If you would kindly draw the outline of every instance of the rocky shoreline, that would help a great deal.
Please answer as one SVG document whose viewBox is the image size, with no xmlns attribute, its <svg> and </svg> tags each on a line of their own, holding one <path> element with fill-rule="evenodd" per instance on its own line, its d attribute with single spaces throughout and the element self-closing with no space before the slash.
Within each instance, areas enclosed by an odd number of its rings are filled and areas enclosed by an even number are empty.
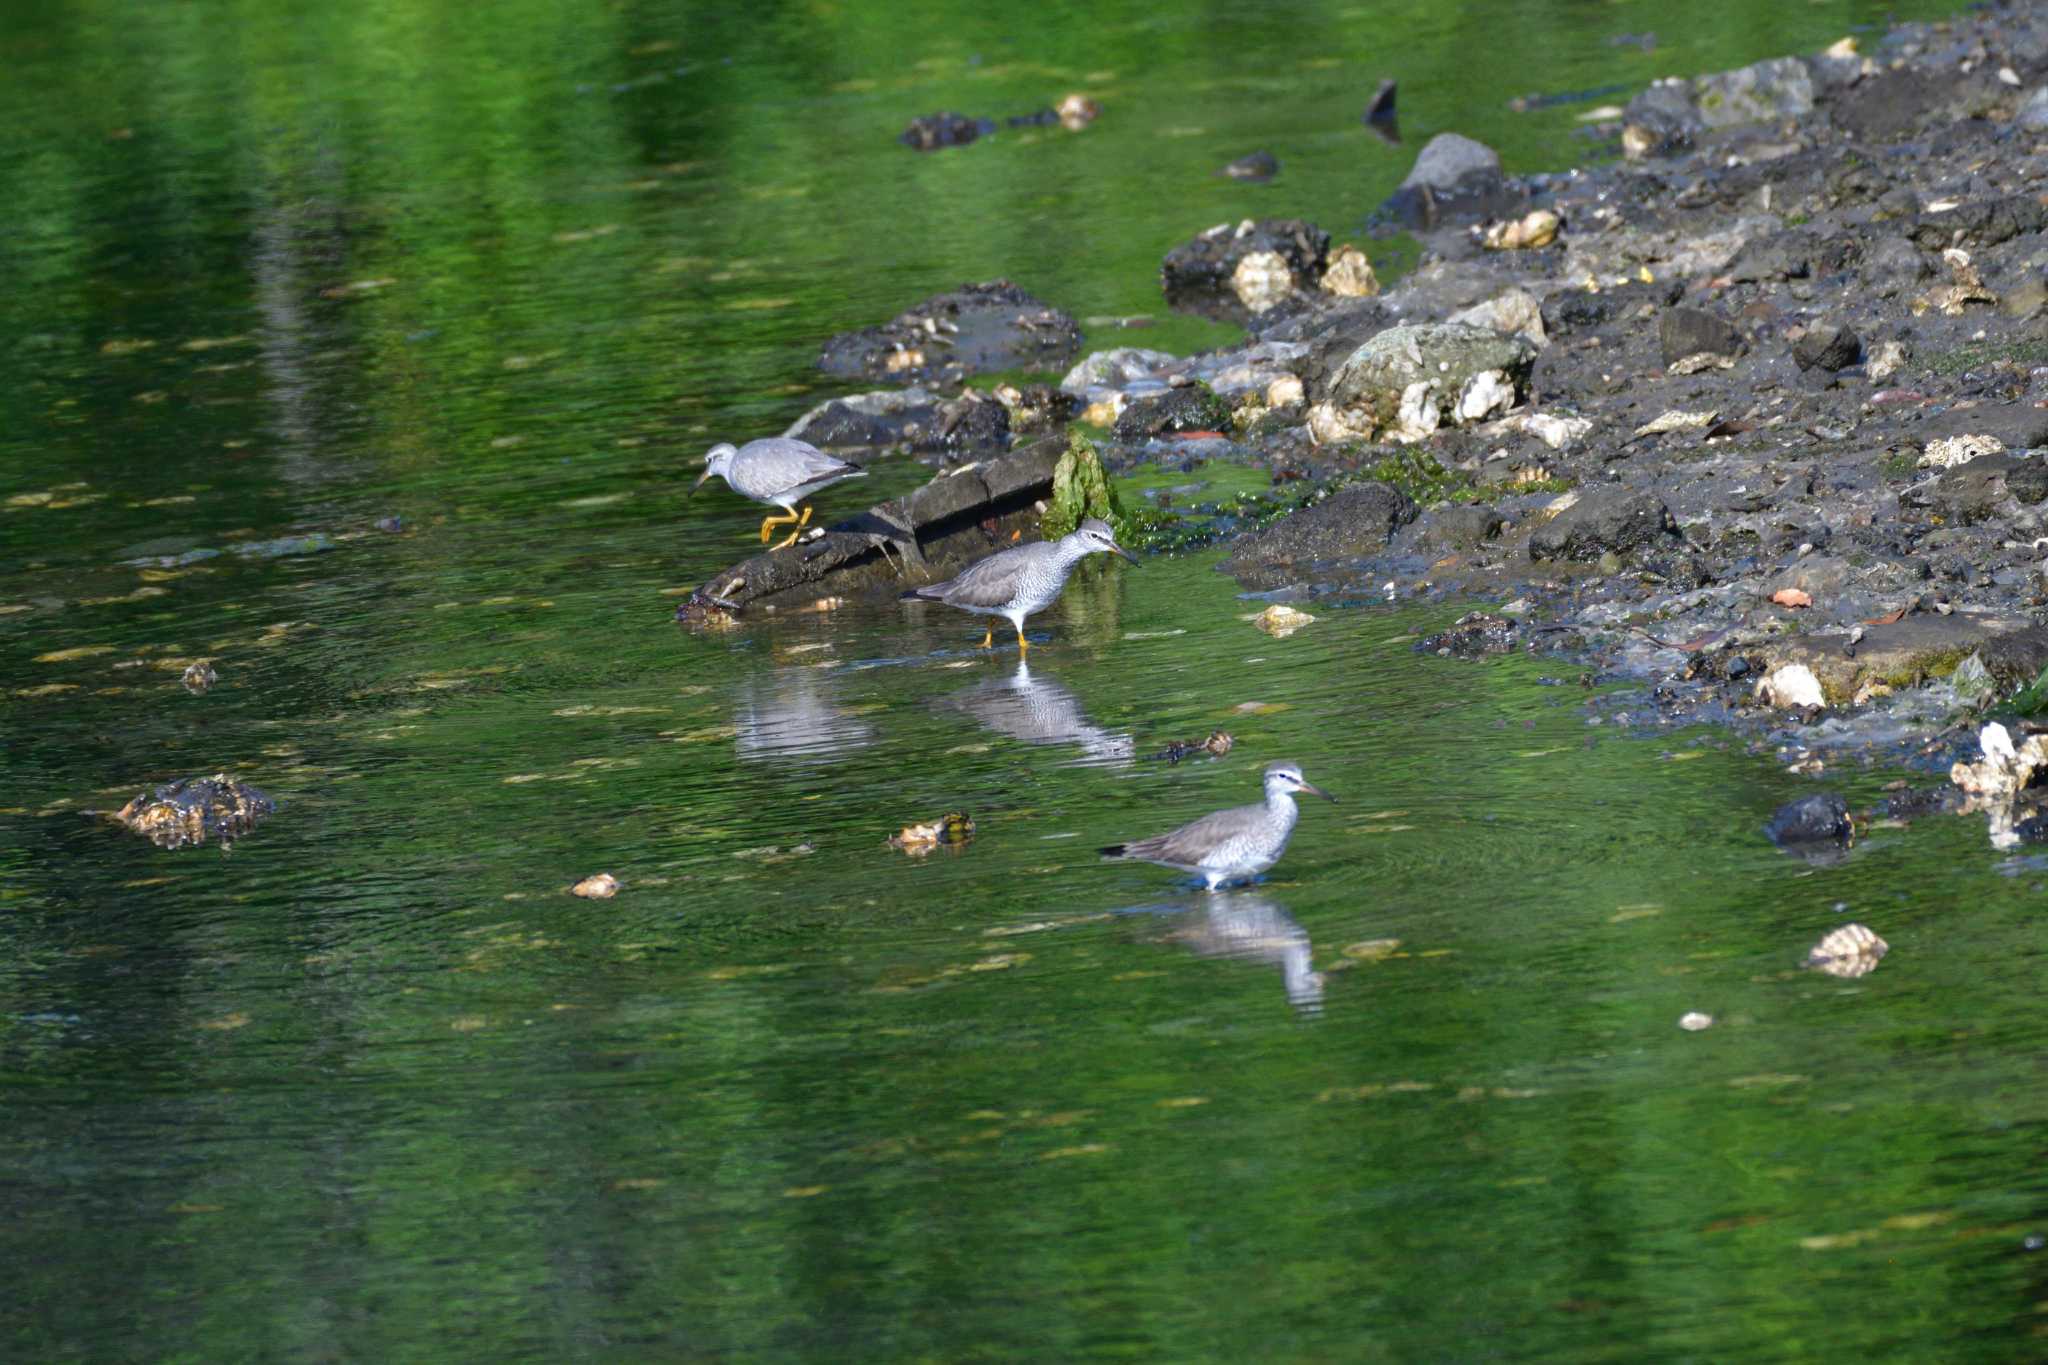
<svg viewBox="0 0 2048 1365">
<path fill-rule="evenodd" d="M 1085 355 L 1057 387 L 1001 385 L 946 400 L 918 388 L 829 402 L 791 430 L 833 447 L 906 446 L 946 465 L 1047 459 L 1081 423 L 1113 476 L 1238 465 L 1270 475 L 1272 493 L 1218 504 L 1169 492 L 1129 518 L 1139 543 L 1234 542 L 1224 568 L 1265 601 L 1468 598 L 1489 608 L 1426 646 L 1455 658 L 1519 648 L 1558 654 L 1604 678 L 1641 680 L 1661 719 L 1729 722 L 1793 751 L 1794 762 L 1976 756 L 1978 725 L 2048 665 L 2048 194 L 2048 13 L 2007 3 L 1816 53 L 1653 86 L 1589 122 L 1608 159 L 1566 174 L 1507 177 L 1491 150 L 1450 133 L 1433 140 L 1374 221 L 1423 243 L 1417 267 L 1381 289 L 1363 252 L 1295 219 L 1220 225 L 1167 254 L 1161 281 L 1171 304 L 1244 322 L 1243 344 L 1186 359 L 1132 347 Z M 861 340 L 828 346 L 828 365 L 894 385 L 995 368 L 1040 368 L 1080 339 L 1067 317 L 1005 284 L 943 295 Z M 832 592 L 825 537 L 790 548 L 782 600 Z M 1016 315 L 1014 348 L 992 341 L 992 305 Z"/>
</svg>

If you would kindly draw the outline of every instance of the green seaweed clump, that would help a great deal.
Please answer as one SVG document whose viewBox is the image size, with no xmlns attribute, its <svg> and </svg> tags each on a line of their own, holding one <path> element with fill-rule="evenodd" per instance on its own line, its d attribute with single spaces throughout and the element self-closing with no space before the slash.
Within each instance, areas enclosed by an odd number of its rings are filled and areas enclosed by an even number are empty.
<svg viewBox="0 0 2048 1365">
<path fill-rule="evenodd" d="M 1087 517 L 1097 517 L 1109 522 L 1121 539 L 1139 529 L 1123 508 L 1109 480 L 1093 442 L 1079 432 L 1070 432 L 1069 446 L 1055 465 L 1047 508 L 1041 518 L 1040 531 L 1045 540 L 1056 539 L 1071 532 Z"/>
</svg>

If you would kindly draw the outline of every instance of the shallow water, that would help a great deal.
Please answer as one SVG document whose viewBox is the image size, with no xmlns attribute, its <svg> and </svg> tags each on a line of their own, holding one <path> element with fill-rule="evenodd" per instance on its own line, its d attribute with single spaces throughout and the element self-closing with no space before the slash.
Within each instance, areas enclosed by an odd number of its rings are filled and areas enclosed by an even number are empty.
<svg viewBox="0 0 2048 1365">
<path fill-rule="evenodd" d="M 2043 867 L 1994 854 L 1967 819 L 1875 830 L 1840 862 L 1812 867 L 1768 846 L 1762 820 L 1811 784 L 1724 734 L 1627 725 L 1563 663 L 1421 659 L 1412 642 L 1456 610 L 1360 603 L 1272 641 L 1210 555 L 1090 564 L 1041 619 L 1028 668 L 944 609 L 861 605 L 710 637 L 672 627 L 673 594 L 747 551 L 757 517 L 722 489 L 681 501 L 706 443 L 775 431 L 832 387 L 811 368 L 819 340 L 963 280 L 1005 274 L 1080 316 L 1155 314 L 1158 255 L 1211 221 L 1285 212 L 1351 231 L 1431 133 L 1453 125 L 1503 148 L 1513 169 L 1569 163 L 1574 105 L 1512 116 L 1502 98 L 1717 67 L 1824 43 L 1876 12 L 1869 6 L 1575 9 L 1291 7 L 1196 22 L 1149 6 L 889 24 L 847 11 L 450 10 L 392 3 L 282 20 L 220 7 L 46 7 L 1 34 L 0 173 L 16 207 L 0 390 L 0 1068 L 8 1358 L 1628 1359 L 2021 1358 L 2037 1353 L 2044 1199 L 2036 953 Z M 1262 884 L 1220 897 L 1093 850 L 1256 795 L 1259 765 L 1292 756 L 1343 804 L 1308 803 L 1289 855 Z M 283 809 L 231 850 L 160 851 L 91 817 L 160 780 L 226 769 L 273 792 Z M 1103 120 L 918 158 L 889 140 L 913 113 L 1022 114 L 1076 87 L 1098 94 Z M 1797 970 L 1807 946 L 1852 918 L 1893 945 L 1876 974 L 1851 983 Z M 884 845 L 906 822 L 971 811 L 974 841 L 918 858 Z M 1383 148 L 1355 120 L 1379 74 L 1400 74 L 1406 147 Z M 1227 330 L 1165 317 L 1146 331 L 1089 328 L 1091 344 L 1210 345 Z M 837 515 L 921 481 L 922 467 L 891 460 L 820 506 Z M 1208 172 L 1262 145 L 1284 162 L 1274 186 L 1237 186 Z M 1237 739 L 1226 759 L 1153 757 L 1220 727 Z M 1831 774 L 1858 806 L 1899 773 Z M 624 883 L 610 902 L 565 894 L 600 869 Z M 195 697 L 177 679 L 202 655 L 221 681 Z M 1654 53 L 1606 39 L 1658 27 Z"/>
</svg>

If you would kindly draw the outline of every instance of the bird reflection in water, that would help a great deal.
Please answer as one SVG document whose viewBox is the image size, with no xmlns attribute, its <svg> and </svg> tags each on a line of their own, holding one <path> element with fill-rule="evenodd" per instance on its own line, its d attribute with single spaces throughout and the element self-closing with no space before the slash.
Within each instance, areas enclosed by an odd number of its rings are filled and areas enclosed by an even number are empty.
<svg viewBox="0 0 2048 1365">
<path fill-rule="evenodd" d="M 1181 944 L 1200 956 L 1235 958 L 1279 967 L 1285 992 L 1291 1004 L 1304 1015 L 1321 1013 L 1326 978 L 1312 966 L 1312 945 L 1306 931 L 1279 904 L 1265 896 L 1246 891 L 1223 891 L 1206 895 L 1195 908 L 1168 912 L 1164 906 L 1150 911 L 1157 916 L 1156 937 Z"/>
<path fill-rule="evenodd" d="M 1035 674 L 1021 658 L 1014 671 L 941 698 L 933 704 L 940 708 L 965 712 L 984 728 L 1012 739 L 1035 744 L 1070 744 L 1080 746 L 1089 761 L 1121 765 L 1130 762 L 1136 747 L 1129 733 L 1104 729 L 1089 721 L 1073 691 L 1051 678 Z"/>
<path fill-rule="evenodd" d="M 840 757 L 870 745 L 874 738 L 874 727 L 858 712 L 844 707 L 835 695 L 838 683 L 831 668 L 780 668 L 764 677 L 750 677 L 740 686 L 735 714 L 737 757 L 751 761 L 800 761 Z"/>
</svg>

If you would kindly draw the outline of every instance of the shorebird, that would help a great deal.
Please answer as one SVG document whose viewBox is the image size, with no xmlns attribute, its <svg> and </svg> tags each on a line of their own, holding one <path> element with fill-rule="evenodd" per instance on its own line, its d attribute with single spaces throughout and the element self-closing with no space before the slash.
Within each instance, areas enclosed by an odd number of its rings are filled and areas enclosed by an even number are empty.
<svg viewBox="0 0 2048 1365">
<path fill-rule="evenodd" d="M 722 476 L 734 491 L 751 500 L 781 508 L 785 515 L 764 518 L 759 537 L 765 543 L 773 526 L 795 523 L 790 535 L 770 548 L 781 549 L 795 541 L 809 522 L 812 508 L 805 504 L 799 517 L 796 506 L 832 483 L 866 475 L 864 470 L 829 455 L 803 440 L 778 437 L 753 440 L 741 447 L 719 442 L 706 454 L 704 471 L 693 486 L 692 493 L 713 475 Z"/>
<path fill-rule="evenodd" d="M 951 580 L 918 588 L 904 594 L 904 600 L 919 599 L 936 601 L 977 614 L 1006 617 L 1015 628 L 1020 652 L 1029 652 L 1022 628 L 1025 618 L 1056 601 L 1071 570 L 1083 559 L 1096 552 L 1116 553 L 1137 566 L 1138 560 L 1116 542 L 1112 527 L 1100 518 L 1087 518 L 1072 532 L 1055 541 L 1033 543 L 999 551 L 974 564 Z M 981 647 L 992 648 L 994 626 L 990 625 Z"/>
<path fill-rule="evenodd" d="M 1335 803 L 1335 798 L 1306 781 L 1298 764 L 1277 761 L 1264 768 L 1264 802 L 1214 812 L 1160 836 L 1100 849 L 1105 858 L 1144 860 L 1201 876 L 1211 892 L 1226 882 L 1253 877 L 1271 867 L 1283 853 L 1299 814 L 1293 794 L 1304 791 Z"/>
</svg>

